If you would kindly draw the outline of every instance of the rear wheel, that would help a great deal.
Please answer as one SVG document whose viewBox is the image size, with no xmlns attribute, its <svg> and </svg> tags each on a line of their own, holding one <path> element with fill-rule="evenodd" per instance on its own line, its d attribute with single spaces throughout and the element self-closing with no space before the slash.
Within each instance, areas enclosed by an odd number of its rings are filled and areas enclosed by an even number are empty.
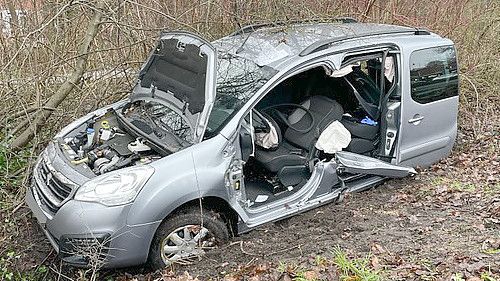
<svg viewBox="0 0 500 281">
<path fill-rule="evenodd" d="M 173 264 L 190 264 L 201 259 L 205 252 L 216 247 L 229 239 L 229 233 L 227 225 L 217 212 L 205 210 L 202 211 L 198 208 L 190 208 L 175 214 L 163 221 L 159 227 L 153 239 L 149 255 L 150 264 L 156 269 L 162 269 Z"/>
</svg>

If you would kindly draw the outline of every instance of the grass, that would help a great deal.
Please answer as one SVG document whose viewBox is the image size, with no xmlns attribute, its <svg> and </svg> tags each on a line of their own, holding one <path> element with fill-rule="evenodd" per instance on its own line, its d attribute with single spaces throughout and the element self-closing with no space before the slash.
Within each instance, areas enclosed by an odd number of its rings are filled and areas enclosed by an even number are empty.
<svg viewBox="0 0 500 281">
<path fill-rule="evenodd" d="M 368 255 L 362 258 L 350 258 L 346 252 L 337 247 L 332 252 L 332 257 L 328 258 L 323 256 L 316 256 L 311 264 L 304 266 L 293 264 L 289 264 L 284 262 L 280 262 L 277 268 L 277 271 L 282 274 L 286 274 L 294 281 L 314 281 L 327 280 L 333 275 L 338 275 L 341 281 L 382 281 L 381 271 L 373 269 L 370 263 L 372 256 Z"/>
<path fill-rule="evenodd" d="M 487 249 L 483 251 L 483 253 L 491 255 L 500 254 L 500 249 Z"/>
<path fill-rule="evenodd" d="M 476 187 L 474 184 L 461 182 L 459 181 L 454 181 L 450 184 L 450 188 L 453 190 L 455 190 L 461 192 L 472 192 L 476 191 Z"/>
<path fill-rule="evenodd" d="M 453 280 L 451 281 L 465 281 L 465 279 L 463 277 L 462 273 L 457 273 L 453 275 L 451 279 Z"/>
<path fill-rule="evenodd" d="M 28 155 L 27 151 L 23 151 L 15 153 L 9 150 L 8 146 L 4 143 L 0 143 L 0 186 L 4 186 L 13 184 L 14 186 L 18 183 L 14 180 L 19 177 L 15 177 L 17 176 L 19 171 L 25 167 L 27 162 L 26 159 Z"/>
<path fill-rule="evenodd" d="M 351 281 L 378 281 L 382 280 L 379 270 L 375 270 L 370 267 L 370 255 L 362 258 L 349 258 L 346 253 L 339 248 L 335 248 L 333 252 L 334 256 L 333 262 L 338 268 L 340 272 L 340 280 Z"/>
<path fill-rule="evenodd" d="M 495 279 L 497 278 L 491 276 L 491 272 L 487 271 L 489 272 L 483 272 L 480 277 L 481 280 L 484 281 L 498 281 L 498 279 Z"/>
<path fill-rule="evenodd" d="M 28 271 L 20 271 L 13 269 L 17 259 L 21 258 L 16 252 L 11 250 L 7 252 L 5 257 L 0 258 L 0 280 L 12 281 L 16 281 L 47 280 L 46 278 L 48 273 L 48 269 L 43 265 L 38 266 L 36 269 Z"/>
<path fill-rule="evenodd" d="M 4 142 L 0 142 L 0 219 L 1 223 L 0 232 L 0 239 L 3 243 L 0 247 L 0 252 L 2 255 L 0 258 L 0 280 L 16 281 L 33 280 L 47 280 L 48 268 L 41 264 L 32 270 L 19 270 L 18 265 L 23 262 L 23 256 L 10 241 L 19 235 L 17 232 L 25 228 L 23 219 L 12 213 L 12 210 L 22 202 L 24 192 L 23 182 L 26 176 L 25 171 L 28 165 L 30 154 L 28 149 L 15 152 L 10 151 Z M 27 243 L 25 246 L 30 247 Z"/>
</svg>

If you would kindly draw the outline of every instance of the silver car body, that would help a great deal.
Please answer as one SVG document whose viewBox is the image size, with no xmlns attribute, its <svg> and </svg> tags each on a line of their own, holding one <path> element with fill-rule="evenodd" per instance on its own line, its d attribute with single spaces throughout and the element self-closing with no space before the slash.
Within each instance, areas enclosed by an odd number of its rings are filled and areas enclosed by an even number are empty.
<svg viewBox="0 0 500 281">
<path fill-rule="evenodd" d="M 241 233 L 268 222 L 279 220 L 338 199 L 343 193 L 366 189 L 383 181 L 394 173 L 395 177 L 415 173 L 411 167 L 427 166 L 448 155 L 456 139 L 458 97 L 452 97 L 431 103 L 421 104 L 414 101 L 410 95 L 409 59 L 413 51 L 439 46 L 453 46 L 453 42 L 435 34 L 415 35 L 415 29 L 375 24 L 351 23 L 347 24 L 302 24 L 285 27 L 262 28 L 252 32 L 248 30 L 222 38 L 212 43 L 219 52 L 233 53 L 252 61 L 256 61 L 264 51 L 272 57 L 265 64 L 278 71 L 265 85 L 261 87 L 216 135 L 149 164 L 155 171 L 132 203 L 119 206 L 109 207 L 96 203 L 73 200 L 72 196 L 78 187 L 92 177 L 75 170 L 65 161 L 56 139 L 48 144 L 35 168 L 33 185 L 44 186 L 48 180 L 37 174 L 43 161 L 53 176 L 73 186 L 70 195 L 61 205 L 57 212 L 52 214 L 41 207 L 41 201 L 33 187 L 27 189 L 26 201 L 55 249 L 59 251 L 61 241 L 65 236 L 104 237 L 110 241 L 105 267 L 122 267 L 144 263 L 147 259 L 150 245 L 157 228 L 166 217 L 179 207 L 202 198 L 221 204 L 238 218 L 237 230 Z M 276 85 L 287 78 L 314 66 L 327 65 L 334 69 L 340 69 L 343 58 L 348 54 L 359 53 L 386 48 L 394 46 L 397 51 L 401 99 L 401 108 L 395 156 L 390 163 L 349 153 L 338 153 L 337 161 L 321 162 L 316 164 L 308 181 L 300 190 L 289 196 L 260 207 L 253 207 L 245 204 L 244 184 L 238 191 L 233 188 L 232 181 L 241 177 L 241 154 L 238 136 L 243 119 L 266 93 Z M 332 184 L 338 181 L 337 170 L 339 166 L 360 173 L 371 175 L 355 181 L 344 189 L 333 189 Z M 57 136 L 61 136 L 97 113 L 94 112 L 68 126 Z M 285 56 L 272 42 L 284 42 L 289 47 Z M 326 47 L 315 50 L 311 46 L 325 40 L 333 40 Z M 118 108 L 128 101 L 122 101 L 110 106 Z M 78 265 L 78 261 L 72 260 L 70 256 L 66 261 Z M 357 161 L 365 164 L 358 166 L 349 164 Z M 213 79 L 206 87 L 215 87 Z"/>
</svg>

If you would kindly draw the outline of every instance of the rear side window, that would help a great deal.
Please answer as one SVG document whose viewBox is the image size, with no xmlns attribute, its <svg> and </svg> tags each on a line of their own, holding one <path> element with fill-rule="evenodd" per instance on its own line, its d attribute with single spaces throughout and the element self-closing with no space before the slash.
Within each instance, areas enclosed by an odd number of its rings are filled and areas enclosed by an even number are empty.
<svg viewBox="0 0 500 281">
<path fill-rule="evenodd" d="M 412 99 L 419 103 L 424 104 L 458 95 L 458 73 L 456 55 L 455 50 L 453 46 L 447 46 L 445 47 L 439 47 L 420 50 L 413 52 L 410 58 L 410 67 L 411 93 Z"/>
</svg>

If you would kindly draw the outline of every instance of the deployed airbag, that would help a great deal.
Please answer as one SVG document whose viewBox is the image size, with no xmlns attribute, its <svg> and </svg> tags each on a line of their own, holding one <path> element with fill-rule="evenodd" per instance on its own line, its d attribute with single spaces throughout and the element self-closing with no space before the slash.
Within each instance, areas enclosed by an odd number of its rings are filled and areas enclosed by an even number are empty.
<svg viewBox="0 0 500 281">
<path fill-rule="evenodd" d="M 263 132 L 255 133 L 255 144 L 259 146 L 266 149 L 271 149 L 276 148 L 279 144 L 279 139 L 278 135 L 277 130 L 273 124 L 269 121 L 267 119 L 263 118 L 264 120 L 267 124 L 270 129 L 269 132 Z"/>
<path fill-rule="evenodd" d="M 338 121 L 333 121 L 328 127 L 324 129 L 315 145 L 317 149 L 326 152 L 324 153 L 332 154 L 342 150 L 348 146 L 351 140 L 351 135 L 349 131 Z"/>
</svg>

